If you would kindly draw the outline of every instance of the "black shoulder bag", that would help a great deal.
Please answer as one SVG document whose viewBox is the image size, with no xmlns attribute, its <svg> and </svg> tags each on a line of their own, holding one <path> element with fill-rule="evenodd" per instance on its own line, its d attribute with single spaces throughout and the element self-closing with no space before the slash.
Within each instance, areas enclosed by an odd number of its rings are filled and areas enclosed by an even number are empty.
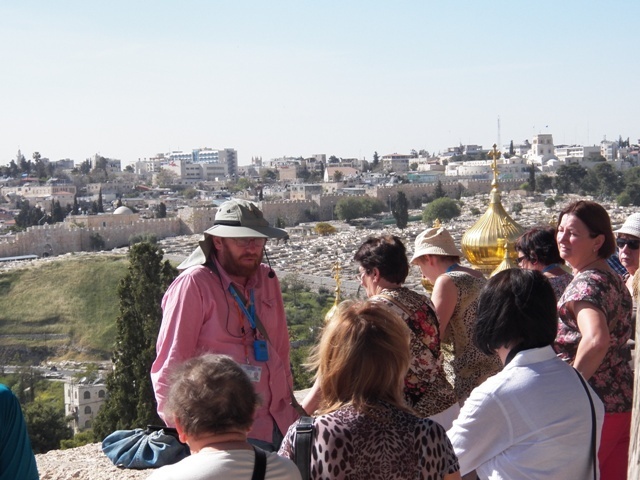
<svg viewBox="0 0 640 480">
<path fill-rule="evenodd" d="M 596 461 L 597 457 L 596 446 L 596 417 L 595 410 L 591 395 L 584 379 L 580 373 L 574 367 L 574 370 L 578 376 L 586 392 L 589 399 L 591 410 L 592 423 L 591 438 L 591 446 L 590 451 L 592 459 L 593 467 L 593 476 L 594 480 L 597 478 L 597 465 Z"/>
<path fill-rule="evenodd" d="M 313 418 L 308 416 L 302 416 L 299 420 L 296 426 L 296 430 L 294 454 L 294 460 L 301 474 L 302 480 L 307 480 L 310 478 L 311 448 L 313 441 L 314 428 L 313 423 Z"/>
<path fill-rule="evenodd" d="M 255 456 L 254 468 L 251 480 L 264 480 L 266 472 L 266 462 L 267 464 L 266 456 L 266 452 L 259 448 L 254 446 Z"/>
</svg>

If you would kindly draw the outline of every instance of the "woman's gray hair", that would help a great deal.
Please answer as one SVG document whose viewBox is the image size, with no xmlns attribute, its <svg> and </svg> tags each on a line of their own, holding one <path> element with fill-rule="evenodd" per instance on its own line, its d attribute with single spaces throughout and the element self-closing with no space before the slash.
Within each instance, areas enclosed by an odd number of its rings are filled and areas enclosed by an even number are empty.
<svg viewBox="0 0 640 480">
<path fill-rule="evenodd" d="M 179 423 L 186 434 L 197 437 L 203 434 L 220 433 L 236 430 L 248 430 L 252 424 L 255 411 L 259 403 L 259 399 L 248 376 L 233 359 L 225 355 L 206 354 L 186 361 L 172 373 L 172 384 L 164 410 L 167 418 L 172 418 Z"/>
</svg>

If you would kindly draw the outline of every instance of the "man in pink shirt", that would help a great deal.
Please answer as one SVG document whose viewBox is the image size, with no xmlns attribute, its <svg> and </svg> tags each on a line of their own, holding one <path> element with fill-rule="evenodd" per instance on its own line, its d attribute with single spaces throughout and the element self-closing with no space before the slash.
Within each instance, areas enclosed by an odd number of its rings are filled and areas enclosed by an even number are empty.
<svg viewBox="0 0 640 480">
<path fill-rule="evenodd" d="M 233 199 L 222 204 L 216 214 L 213 227 L 206 230 L 198 248 L 177 268 L 184 270 L 169 287 L 162 300 L 163 318 L 157 342 L 157 357 L 152 367 L 151 376 L 161 418 L 172 427 L 173 419 L 164 417 L 163 407 L 170 384 L 173 367 L 192 357 L 208 353 L 227 354 L 239 363 L 251 379 L 262 402 L 257 411 L 255 421 L 249 435 L 249 441 L 272 452 L 277 450 L 283 434 L 298 416 L 291 402 L 292 375 L 290 368 L 288 331 L 279 281 L 270 266 L 261 264 L 267 238 L 282 238 L 286 236 L 285 230 L 271 227 L 255 204 L 243 200 Z"/>
</svg>

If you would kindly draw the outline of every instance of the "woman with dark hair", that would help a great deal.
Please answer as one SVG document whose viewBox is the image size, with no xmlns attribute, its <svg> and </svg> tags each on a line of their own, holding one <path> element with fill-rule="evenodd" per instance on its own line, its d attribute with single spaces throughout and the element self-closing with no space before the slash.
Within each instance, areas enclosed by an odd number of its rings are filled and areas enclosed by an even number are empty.
<svg viewBox="0 0 640 480">
<path fill-rule="evenodd" d="M 627 343 L 631 335 L 632 299 L 621 277 L 611 270 L 606 260 L 615 252 L 616 243 L 608 214 L 602 206 L 594 202 L 580 200 L 569 205 L 561 211 L 558 222 L 557 239 L 560 254 L 573 268 L 574 278 L 558 301 L 558 307 L 560 319 L 555 347 L 561 357 L 572 364 L 588 381 L 605 405 L 605 417 L 599 454 L 601 477 L 605 479 L 625 479 L 627 471 L 633 389 L 633 373 L 629 364 L 630 353 Z"/>
<path fill-rule="evenodd" d="M 175 464 L 162 467 L 149 476 L 149 480 L 191 479 L 196 480 L 223 479 L 251 479 L 260 455 L 266 455 L 265 480 L 300 480 L 300 472 L 294 464 L 273 452 L 267 453 L 247 443 L 247 435 L 252 426 L 259 399 L 248 376 L 232 358 L 224 355 L 207 354 L 186 361 L 173 373 L 170 391 L 164 408 L 165 416 L 174 422 L 181 442 L 189 444 L 191 455 Z"/>
<path fill-rule="evenodd" d="M 443 427 L 430 419 L 418 417 L 406 406 L 403 393 L 403 381 L 411 360 L 409 348 L 411 333 L 404 321 L 381 303 L 368 301 L 351 304 L 343 302 L 326 326 L 312 360 L 323 395 L 318 414 L 313 421 L 314 434 L 311 448 L 310 479 L 329 479 L 333 480 L 354 479 L 380 480 L 421 479 L 460 479 L 458 462 Z M 279 453 L 288 458 L 296 458 L 296 425 L 289 427 Z"/>
<path fill-rule="evenodd" d="M 592 478 L 595 473 L 597 442 L 602 425 L 603 404 L 576 371 L 556 356 L 552 346 L 557 330 L 556 298 L 548 281 L 539 271 L 510 269 L 500 272 L 491 278 L 480 294 L 474 344 L 485 353 L 497 353 L 504 364 L 503 370 L 472 391 L 448 434 L 458 456 L 463 476 L 475 470 L 480 478 L 521 479 L 526 478 L 581 479 Z M 590 396 L 593 403 L 597 424 L 592 424 Z M 595 443 L 591 446 L 592 428 L 595 429 Z"/>
<path fill-rule="evenodd" d="M 404 243 L 396 236 L 384 235 L 367 239 L 360 247 L 354 256 L 354 260 L 359 263 L 359 279 L 371 301 L 379 302 L 391 309 L 405 321 L 411 330 L 411 360 L 409 369 L 405 378 L 405 397 L 407 404 L 423 417 L 429 417 L 448 428 L 459 413 L 459 408 L 454 390 L 446 378 L 443 366 L 443 356 L 440 349 L 439 323 L 434 306 L 429 298 L 402 286 L 409 272 L 409 266 Z"/>
<path fill-rule="evenodd" d="M 531 270 L 538 270 L 548 279 L 551 284 L 558 299 L 560 298 L 566 287 L 573 279 L 572 275 L 562 268 L 565 262 L 560 256 L 555 237 L 555 229 L 552 227 L 534 227 L 524 233 L 516 240 L 515 248 L 519 255 L 517 260 L 520 267 Z"/>
<path fill-rule="evenodd" d="M 384 235 L 368 238 L 359 248 L 354 257 L 359 266 L 358 278 L 371 301 L 382 304 L 402 318 L 409 327 L 411 332 L 410 350 L 411 354 L 410 365 L 404 380 L 404 393 L 407 404 L 423 417 L 429 417 L 448 428 L 459 412 L 459 408 L 453 388 L 447 380 L 443 367 L 443 357 L 441 352 L 437 318 L 434 307 L 429 298 L 402 286 L 409 272 L 409 265 L 404 244 L 397 236 Z M 309 411 L 315 410 L 318 404 L 320 392 L 317 384 L 309 396 L 303 403 L 303 407 Z M 315 402 L 310 398 L 316 395 Z"/>
</svg>

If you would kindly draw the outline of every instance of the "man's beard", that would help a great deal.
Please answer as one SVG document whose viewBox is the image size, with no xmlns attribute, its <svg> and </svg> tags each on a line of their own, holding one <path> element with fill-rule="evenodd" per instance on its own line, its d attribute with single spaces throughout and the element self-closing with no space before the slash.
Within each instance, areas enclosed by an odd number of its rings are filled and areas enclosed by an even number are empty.
<svg viewBox="0 0 640 480">
<path fill-rule="evenodd" d="M 263 254 L 261 250 L 254 262 L 249 266 L 245 264 L 240 264 L 226 248 L 222 251 L 217 251 L 217 257 L 218 261 L 228 275 L 238 277 L 247 278 L 247 279 L 253 276 L 258 272 L 262 259 Z M 252 255 L 242 254 L 239 259 L 247 256 L 252 257 Z"/>
</svg>

